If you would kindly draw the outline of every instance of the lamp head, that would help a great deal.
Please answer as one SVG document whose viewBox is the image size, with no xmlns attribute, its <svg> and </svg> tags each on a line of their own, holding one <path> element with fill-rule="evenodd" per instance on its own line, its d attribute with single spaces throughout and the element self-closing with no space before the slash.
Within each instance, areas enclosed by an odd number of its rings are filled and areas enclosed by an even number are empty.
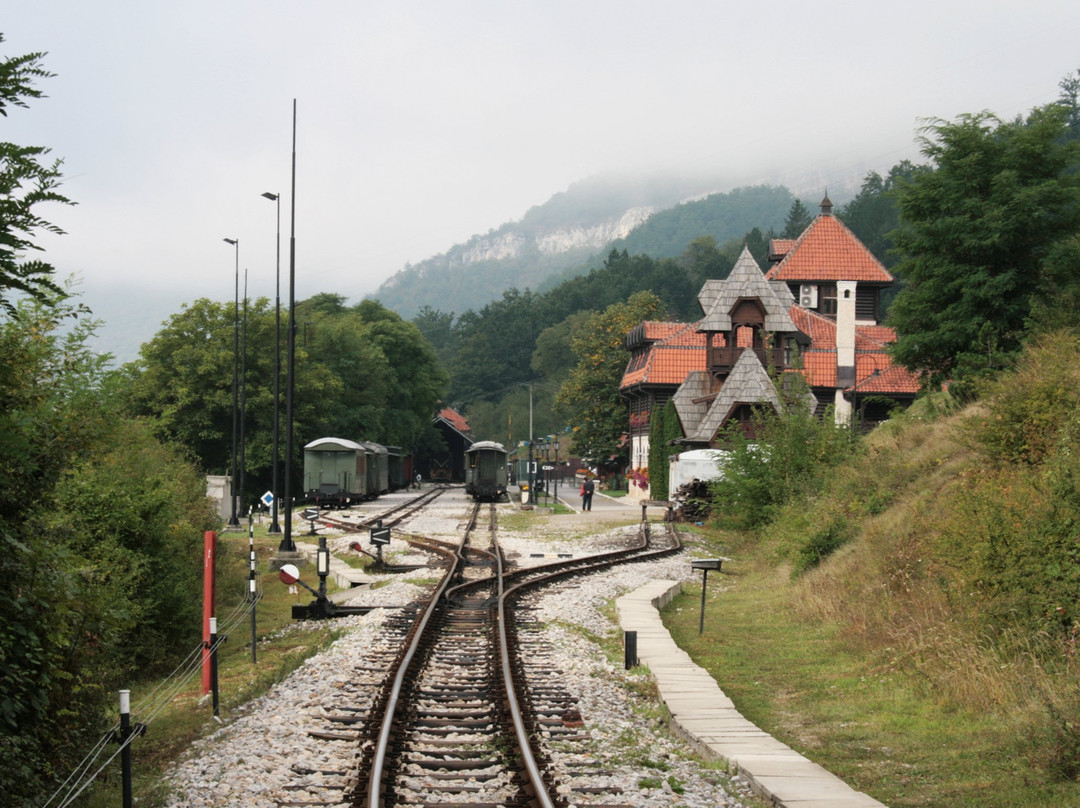
<svg viewBox="0 0 1080 808">
<path fill-rule="evenodd" d="M 237 240 L 228 238 L 224 238 L 223 241 L 231 245 L 235 246 L 239 243 L 238 242 Z"/>
<path fill-rule="evenodd" d="M 280 195 L 269 192 L 265 192 L 260 195 L 272 201 L 277 201 Z"/>
</svg>

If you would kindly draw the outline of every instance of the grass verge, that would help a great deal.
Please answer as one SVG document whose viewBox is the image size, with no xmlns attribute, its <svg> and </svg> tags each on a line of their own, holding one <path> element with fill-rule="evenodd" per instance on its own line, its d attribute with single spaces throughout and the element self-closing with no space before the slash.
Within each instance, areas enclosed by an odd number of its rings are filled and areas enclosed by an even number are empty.
<svg viewBox="0 0 1080 808">
<path fill-rule="evenodd" d="M 1029 739 L 1019 728 L 1022 724 L 1004 712 L 966 709 L 946 700 L 911 671 L 897 670 L 881 660 L 861 654 L 839 624 L 805 619 L 797 607 L 798 587 L 791 582 L 789 571 L 749 545 L 738 550 L 739 561 L 726 563 L 722 574 L 708 581 L 704 634 L 698 635 L 701 584 L 689 584 L 664 612 L 664 621 L 678 644 L 712 674 L 743 715 L 763 729 L 848 782 L 890 806 L 949 806 L 955 808 L 1037 808 L 1080 805 L 1080 787 L 1074 782 L 1053 782 L 1027 764 Z"/>
<path fill-rule="evenodd" d="M 308 602 L 312 596 L 301 588 L 299 595 L 290 594 L 275 572 L 268 572 L 269 561 L 275 553 L 281 536 L 267 536 L 264 528 L 255 530 L 257 569 L 261 571 L 261 590 L 263 595 L 256 608 L 256 662 L 251 661 L 250 623 L 246 621 L 219 648 L 219 714 L 226 723 L 237 707 L 268 692 L 308 658 L 329 646 L 338 635 L 331 621 L 295 630 L 286 630 L 297 623 L 291 617 L 291 604 Z M 160 808 L 169 797 L 163 775 L 173 762 L 180 759 L 195 741 L 217 730 L 220 725 L 214 721 L 209 700 L 202 704 L 201 676 L 196 672 L 132 745 L 133 797 L 142 808 Z M 246 566 L 249 545 L 247 533 L 224 533 L 219 536 L 219 582 L 237 579 L 236 563 Z M 118 759 L 111 763 L 81 803 L 89 808 L 104 808 L 121 804 L 120 764 Z M 142 681 L 131 685 L 134 723 L 143 720 L 134 710 L 141 695 L 152 693 L 160 681 Z M 220 616 L 229 613 L 236 599 L 218 589 L 217 611 Z M 302 569 L 303 580 L 316 587 L 312 568 Z M 232 569 L 222 569 L 222 565 L 234 565 Z"/>
</svg>

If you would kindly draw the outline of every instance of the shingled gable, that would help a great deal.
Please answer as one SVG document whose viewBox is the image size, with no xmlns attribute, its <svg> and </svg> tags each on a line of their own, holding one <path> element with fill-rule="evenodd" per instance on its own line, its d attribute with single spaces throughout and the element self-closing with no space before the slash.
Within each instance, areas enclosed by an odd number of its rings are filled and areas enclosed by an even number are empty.
<svg viewBox="0 0 1080 808">
<path fill-rule="evenodd" d="M 797 330 L 790 318 L 788 310 L 792 302 L 767 281 L 765 275 L 746 246 L 726 280 L 707 280 L 697 298 L 705 316 L 698 326 L 699 331 L 727 332 L 732 329 L 731 313 L 740 301 L 746 299 L 758 299 L 765 311 L 764 330 L 771 332 L 793 332 Z"/>
<path fill-rule="evenodd" d="M 694 432 L 687 431 L 686 440 L 693 443 L 711 443 L 737 405 L 757 405 L 768 403 L 778 410 L 782 408 L 777 392 L 767 372 L 754 351 L 743 351 L 737 362 Z M 679 399 L 677 394 L 675 406 L 678 410 Z"/>
<path fill-rule="evenodd" d="M 689 373 L 672 398 L 684 435 L 692 435 L 697 433 L 709 410 L 710 403 L 711 376 L 707 371 L 694 371 Z"/>
</svg>

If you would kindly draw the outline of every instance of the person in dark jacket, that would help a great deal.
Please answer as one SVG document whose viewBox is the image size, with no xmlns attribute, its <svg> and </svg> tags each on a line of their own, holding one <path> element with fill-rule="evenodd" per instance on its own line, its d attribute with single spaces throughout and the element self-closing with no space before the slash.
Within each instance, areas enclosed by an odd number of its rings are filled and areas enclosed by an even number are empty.
<svg viewBox="0 0 1080 808">
<path fill-rule="evenodd" d="M 581 489 L 582 505 L 583 511 L 591 511 L 592 500 L 595 488 L 594 482 L 591 478 L 587 478 L 584 482 Z"/>
</svg>

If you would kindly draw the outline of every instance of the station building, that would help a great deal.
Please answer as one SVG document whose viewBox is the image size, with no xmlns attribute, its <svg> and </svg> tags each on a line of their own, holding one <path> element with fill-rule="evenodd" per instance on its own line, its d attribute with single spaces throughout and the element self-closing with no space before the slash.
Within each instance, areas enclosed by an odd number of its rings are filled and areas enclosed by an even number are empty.
<svg viewBox="0 0 1080 808">
<path fill-rule="evenodd" d="M 917 377 L 891 361 L 885 347 L 896 339 L 894 330 L 879 323 L 882 292 L 895 282 L 892 275 L 839 219 L 826 195 L 820 213 L 797 239 L 774 239 L 770 244 L 768 268 L 763 270 L 745 247 L 727 279 L 706 281 L 697 297 L 704 317 L 695 323 L 642 322 L 627 334 L 626 345 L 631 355 L 619 387 L 630 408 L 631 466 L 648 468 L 651 414 L 673 400 L 683 436 L 671 452 L 722 448 L 722 436 L 732 424 L 752 438 L 754 408 L 766 405 L 778 409 L 784 406 L 767 368 L 783 373 L 802 373 L 811 391 L 805 404 L 822 417 L 830 408 L 837 422 L 865 428 L 884 420 L 894 406 L 908 406 L 920 390 Z M 631 491 L 638 497 L 668 498 L 668 492 Z"/>
</svg>

